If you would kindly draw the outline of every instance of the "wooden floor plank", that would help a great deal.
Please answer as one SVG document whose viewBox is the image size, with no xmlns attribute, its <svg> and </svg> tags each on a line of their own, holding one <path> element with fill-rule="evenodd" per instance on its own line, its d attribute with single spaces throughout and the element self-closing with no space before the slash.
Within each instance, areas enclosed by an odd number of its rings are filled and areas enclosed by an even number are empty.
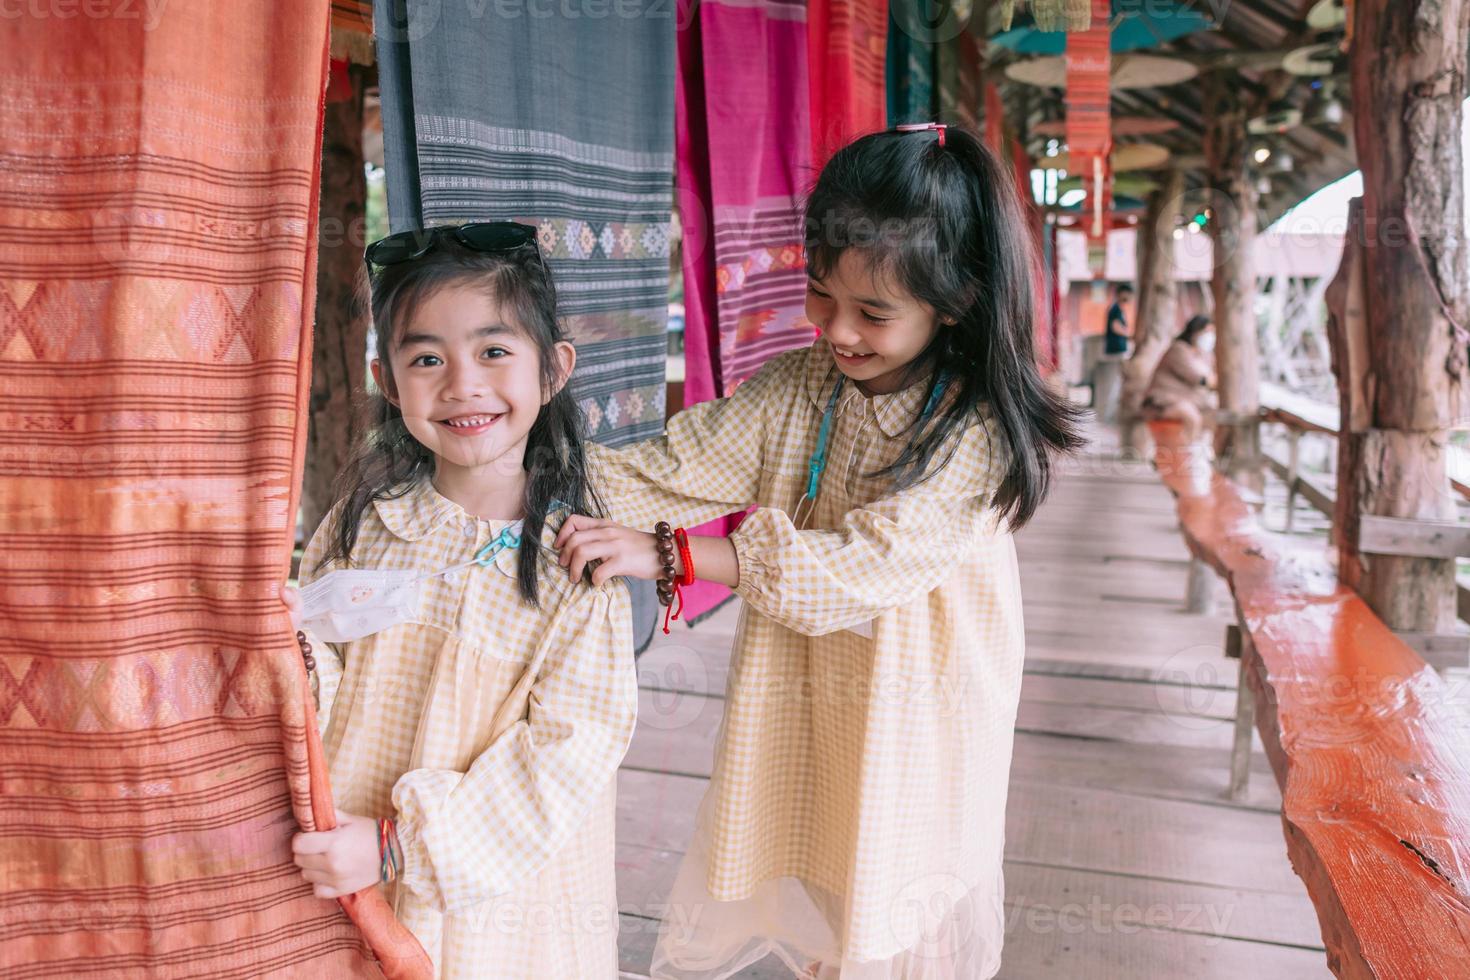
<svg viewBox="0 0 1470 980">
<path fill-rule="evenodd" d="M 1069 920 L 1093 929 L 1121 928 L 1129 924 L 1150 925 L 1166 931 L 1184 932 L 1209 938 L 1243 940 L 1289 946 L 1322 952 L 1320 929 L 1311 907 L 1292 896 L 1088 872 L 1011 860 L 1006 862 L 1007 932 L 1012 935 L 1027 930 L 1028 918 L 1034 923 L 1045 922 L 1046 917 L 1022 910 L 1048 910 L 1060 925 Z"/>
<path fill-rule="evenodd" d="M 1154 671 L 1129 677 L 1097 676 L 1079 668 L 1076 672 L 1066 669 L 1067 665 L 1051 662 L 1039 671 L 1028 661 L 1022 689 L 1022 700 L 1126 709 L 1178 718 L 1194 727 L 1218 727 L 1218 723 L 1232 721 L 1235 711 L 1235 689 L 1222 663 L 1220 671 L 1161 673 Z M 725 696 L 723 687 L 715 688 L 694 671 L 652 670 L 640 674 L 640 689 L 651 693 L 680 692 L 718 698 Z M 700 709 L 684 707 L 672 698 L 659 697 L 648 704 L 645 710 L 654 712 L 649 723 L 672 728 L 698 714 Z"/>
<path fill-rule="evenodd" d="M 1094 977 L 1110 980 L 1141 980 L 1148 977 L 1163 980 L 1239 980 L 1243 978 L 1268 978 L 1274 980 L 1328 980 L 1332 977 L 1322 952 L 1153 929 L 1137 929 L 1131 926 L 1065 931 L 1057 925 L 1009 933 L 998 980 L 1051 980 Z"/>
<path fill-rule="evenodd" d="M 1025 731 L 1054 733 L 1074 737 L 1129 744 L 1134 746 L 1179 745 L 1207 748 L 1229 749 L 1233 736 L 1233 727 L 1219 720 L 1185 715 L 1170 716 L 1160 712 L 1145 712 L 1109 707 L 1030 701 L 1023 698 L 1018 710 L 1017 728 Z M 1113 751 L 1128 756 L 1128 750 L 1120 746 Z"/>
<path fill-rule="evenodd" d="M 1051 726 L 1026 727 L 1037 718 L 1034 708 L 1023 704 L 1012 772 L 1012 779 L 1043 780 L 1062 785 L 1077 785 L 1134 795 L 1234 806 L 1225 797 L 1229 760 L 1229 729 L 1212 721 L 1199 722 L 1217 726 L 1191 738 L 1187 728 L 1166 738 L 1142 739 L 1139 727 L 1125 732 L 1079 732 L 1080 724 L 1072 724 L 1064 707 L 1055 712 Z M 688 727 L 647 724 L 639 727 L 625 762 L 625 769 L 706 778 L 714 764 L 712 738 L 695 734 L 718 725 L 719 702 L 685 694 L 679 703 L 699 706 L 677 709 L 698 719 Z M 1239 805 L 1270 811 L 1279 806 L 1279 796 L 1263 755 L 1254 758 L 1253 794 Z M 1135 735 L 1132 740 L 1105 737 L 1110 734 Z M 1155 723 L 1155 728 L 1179 725 L 1172 721 Z"/>
<path fill-rule="evenodd" d="M 626 843 L 649 849 L 683 853 L 692 836 L 697 808 L 707 784 L 707 779 L 631 769 L 626 766 L 618 773 L 618 807 L 616 827 L 616 838 L 620 845 Z"/>
<path fill-rule="evenodd" d="M 1281 797 L 1264 754 L 1254 754 L 1247 796 L 1239 801 L 1228 799 L 1229 751 L 1175 746 L 1154 746 L 1146 753 L 1133 746 L 1122 752 L 1116 743 L 1041 733 L 1019 732 L 1016 737 L 1011 776 L 1012 787 L 1023 781 L 1092 788 L 1126 795 L 1187 801 L 1223 807 L 1240 807 L 1278 815 Z"/>
<path fill-rule="evenodd" d="M 1179 718 L 1182 724 L 1215 727 L 1209 721 L 1233 722 L 1236 705 L 1235 689 L 1216 683 L 1197 682 L 1191 677 L 1182 678 L 1183 683 L 1143 683 L 1103 678 L 1078 677 L 1028 671 L 1023 680 L 1022 698 L 1030 701 L 1128 709 L 1148 713 L 1157 713 Z"/>
<path fill-rule="evenodd" d="M 1006 855 L 1020 860 L 1097 871 L 1227 887 L 1271 891 L 1307 899 L 1302 885 L 1290 868 L 1278 816 L 1175 800 L 1138 798 L 1102 789 L 1017 781 L 1012 784 L 1007 823 Z"/>
</svg>

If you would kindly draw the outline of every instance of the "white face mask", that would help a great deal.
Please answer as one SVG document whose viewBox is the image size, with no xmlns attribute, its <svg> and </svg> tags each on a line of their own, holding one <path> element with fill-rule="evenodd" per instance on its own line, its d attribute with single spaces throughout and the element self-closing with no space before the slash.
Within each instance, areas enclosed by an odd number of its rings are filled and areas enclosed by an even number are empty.
<svg viewBox="0 0 1470 980">
<path fill-rule="evenodd" d="M 339 569 L 326 573 L 302 589 L 300 595 L 303 607 L 302 625 L 321 641 L 342 643 L 354 641 L 397 625 L 415 621 L 419 616 L 424 582 L 466 567 L 496 565 L 505 575 L 516 576 L 516 551 L 520 543 L 520 522 L 508 527 L 470 560 L 430 573 L 412 569 L 397 570 Z"/>
<path fill-rule="evenodd" d="M 329 642 L 349 642 L 415 619 L 419 613 L 422 585 L 428 577 L 415 570 L 394 570 L 340 569 L 329 572 L 302 589 L 303 625 L 321 640 Z"/>
</svg>

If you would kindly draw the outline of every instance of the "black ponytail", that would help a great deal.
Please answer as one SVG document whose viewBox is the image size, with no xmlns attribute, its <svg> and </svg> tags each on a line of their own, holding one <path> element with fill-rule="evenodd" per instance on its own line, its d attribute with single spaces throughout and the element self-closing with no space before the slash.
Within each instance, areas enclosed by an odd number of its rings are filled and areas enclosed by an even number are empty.
<svg viewBox="0 0 1470 980">
<path fill-rule="evenodd" d="M 876 271 L 891 274 L 899 285 L 934 308 L 942 323 L 927 349 L 909 366 L 913 382 L 930 373 L 928 397 L 941 376 L 948 378 L 940 409 L 927 427 L 914 423 L 914 437 L 895 463 L 881 472 L 905 486 L 921 481 L 938 468 L 931 465 L 951 435 L 973 423 L 987 403 L 1005 439 L 1009 467 L 993 502 L 1014 531 L 1030 520 L 1050 488 L 1054 454 L 1073 452 L 1085 443 L 1079 427 L 1082 412 L 1042 378 L 1035 356 L 1035 295 L 1041 267 L 1012 174 L 971 132 L 950 125 L 942 146 L 935 131 L 874 133 L 857 140 L 836 153 L 822 171 L 806 205 L 806 247 L 809 272 L 818 279 L 827 276 L 847 249 L 859 249 Z"/>
</svg>

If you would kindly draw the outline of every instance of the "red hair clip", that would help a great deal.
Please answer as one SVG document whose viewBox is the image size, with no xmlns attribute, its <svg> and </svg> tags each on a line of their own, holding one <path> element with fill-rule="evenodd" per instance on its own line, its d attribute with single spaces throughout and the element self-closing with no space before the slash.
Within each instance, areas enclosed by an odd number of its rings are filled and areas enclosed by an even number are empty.
<svg viewBox="0 0 1470 980">
<path fill-rule="evenodd" d="M 898 132 L 920 132 L 933 130 L 937 133 L 938 145 L 942 148 L 945 144 L 945 132 L 947 128 L 946 124 L 930 122 L 931 123 L 923 123 L 901 124 L 895 127 Z"/>
</svg>

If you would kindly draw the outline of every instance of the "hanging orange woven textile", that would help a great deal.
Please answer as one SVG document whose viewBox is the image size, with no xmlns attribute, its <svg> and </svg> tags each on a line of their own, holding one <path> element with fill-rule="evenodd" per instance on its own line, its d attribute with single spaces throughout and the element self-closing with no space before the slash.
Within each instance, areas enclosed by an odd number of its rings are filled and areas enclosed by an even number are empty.
<svg viewBox="0 0 1470 980">
<path fill-rule="evenodd" d="M 819 171 L 834 152 L 858 137 L 886 127 L 885 61 L 889 6 L 885 0 L 807 0 L 808 75 L 813 172 Z"/>
<path fill-rule="evenodd" d="M 328 4 L 287 0 L 165 4 L 161 3 L 26 4 L 0 23 L 0 171 L 0 527 L 0 976 L 374 977 L 427 975 L 427 958 L 371 891 L 343 904 L 314 898 L 292 861 L 289 840 L 298 829 L 330 826 L 332 812 L 303 666 L 276 591 L 286 576 L 305 437 Z"/>
<path fill-rule="evenodd" d="M 1067 82 L 1066 99 L 1066 134 L 1072 169 L 1082 179 L 1086 194 L 1083 226 L 1090 242 L 1104 243 L 1111 223 L 1111 169 L 1109 160 L 1112 149 L 1110 110 L 1110 0 L 1092 0 L 1091 28 L 1068 35 L 1066 51 Z"/>
</svg>

